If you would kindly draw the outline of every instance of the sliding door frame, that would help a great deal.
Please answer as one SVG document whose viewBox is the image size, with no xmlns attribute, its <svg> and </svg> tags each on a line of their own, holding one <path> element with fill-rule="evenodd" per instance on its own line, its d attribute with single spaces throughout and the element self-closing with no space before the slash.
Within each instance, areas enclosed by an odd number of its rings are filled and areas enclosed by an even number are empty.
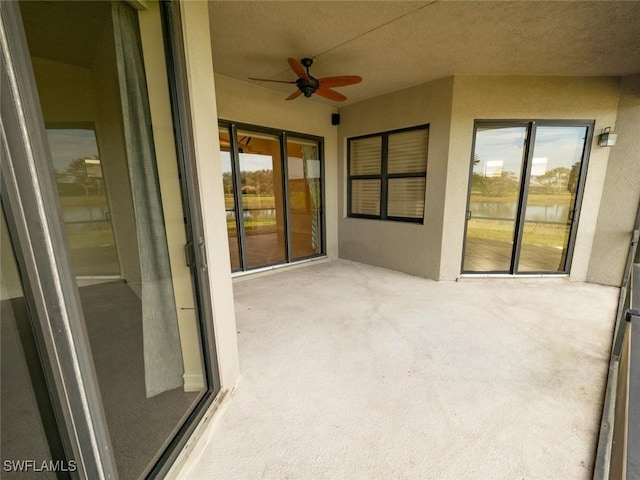
<svg viewBox="0 0 640 480">
<path fill-rule="evenodd" d="M 87 334 L 79 294 L 71 268 L 70 255 L 65 239 L 62 213 L 57 196 L 55 177 L 27 43 L 18 2 L 1 2 L 0 7 L 0 47 L 2 58 L 0 73 L 0 101 L 2 105 L 2 118 L 0 122 L 1 199 L 22 280 L 31 323 L 67 460 L 76 462 L 77 470 L 73 475 L 81 478 L 114 479 L 118 477 Z"/>
<path fill-rule="evenodd" d="M 230 157 L 232 173 L 233 190 L 235 211 L 235 217 L 237 237 L 238 251 L 240 266 L 240 271 L 244 270 L 247 260 L 244 246 L 245 230 L 243 218 L 244 206 L 241 191 L 236 187 L 241 184 L 241 175 L 239 167 L 239 153 L 235 139 L 237 136 L 237 127 L 231 123 L 228 127 L 230 138 Z"/>
<path fill-rule="evenodd" d="M 324 139 L 318 136 L 232 121 L 223 119 L 219 119 L 218 125 L 220 129 L 226 129 L 230 137 L 230 151 L 233 185 L 233 189 L 236 217 L 236 228 L 239 238 L 239 246 L 240 268 L 233 272 L 244 272 L 272 267 L 278 265 L 282 265 L 319 257 L 326 255 L 326 233 L 324 177 L 325 173 L 324 156 Z M 240 159 L 237 144 L 237 134 L 238 130 L 254 132 L 258 134 L 270 135 L 278 138 L 280 150 L 280 160 L 282 188 L 282 206 L 284 214 L 285 246 L 285 261 L 251 267 L 247 265 L 245 242 L 246 238 L 243 219 L 244 209 L 242 201 L 241 184 Z M 320 239 L 321 249 L 320 253 L 300 258 L 293 259 L 291 249 L 290 214 L 288 178 L 288 160 L 287 143 L 290 137 L 294 139 L 309 140 L 317 143 L 320 166 L 320 210 L 322 235 Z"/>
<path fill-rule="evenodd" d="M 190 102 L 191 96 L 187 80 L 187 66 L 185 54 L 180 6 L 178 1 L 161 1 L 161 16 L 165 46 L 165 54 L 176 149 L 187 240 L 186 248 L 191 261 L 189 265 L 193 282 L 193 292 L 195 300 L 196 314 L 202 347 L 204 373 L 206 380 L 206 390 L 169 443 L 148 476 L 152 478 L 162 478 L 167 474 L 187 443 L 190 437 L 204 418 L 221 391 L 221 385 L 213 320 L 214 316 L 210 295 L 210 289 L 203 215 L 200 199 L 200 181 L 197 171 Z"/>
<path fill-rule="evenodd" d="M 461 267 L 461 274 L 502 275 L 566 275 L 570 274 L 574 249 L 585 185 L 589 159 L 593 143 L 595 121 L 580 119 L 574 120 L 524 119 L 504 120 L 479 119 L 474 121 L 470 167 L 469 171 L 465 221 Z M 523 161 L 519 178 L 520 184 L 510 267 L 509 271 L 478 271 L 464 270 L 465 255 L 467 247 L 467 235 L 470 216 L 471 186 L 472 182 L 477 133 L 479 127 L 527 127 L 523 156 Z M 533 271 L 519 272 L 517 268 L 520 257 L 524 232 L 526 210 L 537 129 L 539 127 L 586 127 L 586 132 L 573 209 L 569 214 L 571 223 L 563 269 L 558 271 Z"/>
</svg>

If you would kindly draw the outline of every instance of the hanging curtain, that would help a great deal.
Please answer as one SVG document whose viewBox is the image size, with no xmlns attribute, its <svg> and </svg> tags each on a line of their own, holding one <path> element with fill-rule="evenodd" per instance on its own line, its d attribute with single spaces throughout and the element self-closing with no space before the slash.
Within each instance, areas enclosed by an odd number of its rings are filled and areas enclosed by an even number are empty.
<svg viewBox="0 0 640 480">
<path fill-rule="evenodd" d="M 304 175 L 307 182 L 312 204 L 311 235 L 312 243 L 312 247 L 317 254 L 321 253 L 321 197 L 320 174 L 320 162 L 318 158 L 318 147 L 310 145 L 301 145 L 302 152 Z"/>
<path fill-rule="evenodd" d="M 134 9 L 123 2 L 112 2 L 112 11 L 119 85 L 129 174 L 132 192 L 141 274 L 141 288 L 145 383 L 147 398 L 183 385 L 183 364 L 166 235 L 154 148 L 147 89 L 136 13 Z"/>
</svg>

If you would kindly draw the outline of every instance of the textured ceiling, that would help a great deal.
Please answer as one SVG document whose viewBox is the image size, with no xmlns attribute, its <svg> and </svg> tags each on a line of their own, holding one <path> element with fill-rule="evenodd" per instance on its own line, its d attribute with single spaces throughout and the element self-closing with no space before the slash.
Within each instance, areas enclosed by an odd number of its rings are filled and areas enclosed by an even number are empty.
<svg viewBox="0 0 640 480">
<path fill-rule="evenodd" d="M 577 76 L 624 75 L 640 71 L 640 1 L 498 1 L 210 1 L 210 14 L 214 67 L 216 73 L 249 82 L 248 77 L 295 80 L 286 62 L 287 57 L 301 58 L 309 55 L 316 60 L 310 71 L 316 77 L 339 75 L 362 75 L 363 83 L 336 89 L 348 97 L 350 103 L 451 75 L 548 75 Z M 264 87 L 282 91 L 284 97 L 296 87 L 282 84 L 262 83 Z M 311 100 L 333 103 L 314 96 Z"/>
</svg>

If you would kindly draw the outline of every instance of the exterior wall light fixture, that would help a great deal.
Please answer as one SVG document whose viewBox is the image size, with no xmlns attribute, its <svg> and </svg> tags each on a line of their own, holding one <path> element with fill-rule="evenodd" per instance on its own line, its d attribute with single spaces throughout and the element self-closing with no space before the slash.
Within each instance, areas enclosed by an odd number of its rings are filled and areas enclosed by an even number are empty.
<svg viewBox="0 0 640 480">
<path fill-rule="evenodd" d="M 611 147 L 615 145 L 617 140 L 617 133 L 611 132 L 610 127 L 606 127 L 603 131 L 599 136 L 598 143 L 600 147 Z"/>
</svg>

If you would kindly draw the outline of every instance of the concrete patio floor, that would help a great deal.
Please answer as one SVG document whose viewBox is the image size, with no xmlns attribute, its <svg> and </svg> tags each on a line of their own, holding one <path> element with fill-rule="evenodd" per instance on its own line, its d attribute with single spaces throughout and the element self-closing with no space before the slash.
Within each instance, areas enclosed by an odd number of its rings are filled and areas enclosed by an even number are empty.
<svg viewBox="0 0 640 480">
<path fill-rule="evenodd" d="M 189 479 L 552 479 L 586 479 L 591 477 L 601 412 L 618 289 L 551 278 L 521 279 L 476 279 L 457 282 L 436 282 L 339 259 L 257 277 L 246 277 L 234 283 L 242 378 L 226 413 L 211 435 L 202 455 L 182 474 Z"/>
</svg>

